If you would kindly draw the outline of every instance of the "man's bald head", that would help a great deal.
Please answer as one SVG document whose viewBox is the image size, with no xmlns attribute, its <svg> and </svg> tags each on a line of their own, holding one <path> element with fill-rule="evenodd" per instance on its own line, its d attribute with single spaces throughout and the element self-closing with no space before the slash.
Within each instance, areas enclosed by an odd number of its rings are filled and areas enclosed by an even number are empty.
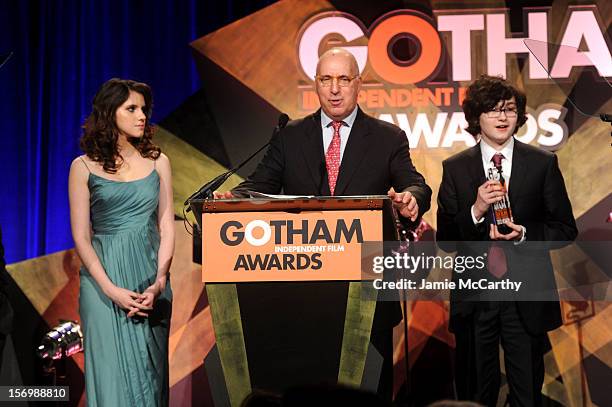
<svg viewBox="0 0 612 407">
<path fill-rule="evenodd" d="M 331 119 L 337 121 L 343 120 L 355 110 L 361 85 L 361 80 L 357 63 L 353 55 L 349 52 L 340 48 L 333 48 L 323 54 L 320 58 L 317 65 L 317 77 L 315 81 L 315 88 L 323 112 Z"/>
<path fill-rule="evenodd" d="M 320 67 L 323 61 L 331 57 L 347 58 L 349 61 L 351 71 L 350 75 L 355 76 L 359 74 L 359 68 L 356 60 L 352 53 L 342 48 L 331 48 L 321 55 L 318 61 L 316 69 L 316 74 L 319 75 L 320 73 Z"/>
</svg>

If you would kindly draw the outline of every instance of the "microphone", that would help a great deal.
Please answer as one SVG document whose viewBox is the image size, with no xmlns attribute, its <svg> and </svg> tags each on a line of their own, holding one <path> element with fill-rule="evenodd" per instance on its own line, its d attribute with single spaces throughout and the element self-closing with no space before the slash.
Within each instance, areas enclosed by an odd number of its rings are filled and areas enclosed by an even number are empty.
<svg viewBox="0 0 612 407">
<path fill-rule="evenodd" d="M 289 120 L 289 116 L 283 112 L 279 117 L 278 124 L 273 131 L 271 140 L 266 143 L 246 159 L 236 166 L 221 174 L 205 184 L 197 191 L 190 196 L 184 203 L 184 205 L 188 205 L 193 199 L 208 198 L 212 198 L 212 192 L 216 190 L 227 181 L 227 179 L 241 168 L 266 147 L 268 147 L 272 139 L 285 127 Z M 188 213 L 192 208 L 187 208 Z"/>
</svg>

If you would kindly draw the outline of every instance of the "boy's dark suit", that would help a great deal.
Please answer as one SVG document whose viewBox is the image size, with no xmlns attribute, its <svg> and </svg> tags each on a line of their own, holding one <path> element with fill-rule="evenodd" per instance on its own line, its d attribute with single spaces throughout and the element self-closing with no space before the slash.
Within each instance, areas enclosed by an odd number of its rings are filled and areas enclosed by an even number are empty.
<svg viewBox="0 0 612 407">
<path fill-rule="evenodd" d="M 556 155 L 514 140 L 512 167 L 508 192 L 515 224 L 524 226 L 526 230 L 526 242 L 510 248 L 507 277 L 515 281 L 522 281 L 532 291 L 556 288 L 549 252 L 545 251 L 535 253 L 525 250 L 531 241 L 565 242 L 574 240 L 577 235 L 577 229 L 562 175 L 559 169 Z M 560 327 L 562 321 L 558 301 L 474 302 L 462 301 L 461 294 L 451 291 L 450 327 L 457 339 L 457 370 L 458 391 L 461 398 L 473 398 L 482 392 L 474 378 L 477 361 L 487 357 L 481 354 L 492 349 L 483 349 L 473 342 L 475 331 L 483 318 L 499 313 L 502 327 L 505 323 L 503 315 L 510 315 L 511 322 L 505 325 L 516 327 L 521 335 L 507 335 L 520 344 L 533 338 L 536 345 L 531 347 L 532 357 L 526 359 L 508 360 L 513 357 L 512 352 L 506 352 L 506 367 L 509 381 L 515 381 L 520 388 L 526 380 L 533 384 L 535 394 L 531 395 L 531 405 L 538 403 L 543 377 L 542 354 L 547 331 Z M 443 162 L 443 175 L 438 198 L 437 239 L 441 247 L 448 251 L 457 250 L 457 255 L 480 255 L 488 249 L 488 243 L 479 245 L 474 241 L 489 241 L 490 216 L 483 222 L 475 225 L 471 215 L 471 208 L 476 199 L 478 189 L 485 181 L 480 144 L 451 157 Z M 508 372 L 508 364 L 532 364 L 532 373 L 512 377 L 512 372 Z M 482 402 L 489 404 L 493 395 L 489 394 Z M 457 242 L 456 248 L 443 241 Z M 519 406 L 522 400 L 514 400 Z M 492 377 L 497 373 L 489 372 Z"/>
</svg>

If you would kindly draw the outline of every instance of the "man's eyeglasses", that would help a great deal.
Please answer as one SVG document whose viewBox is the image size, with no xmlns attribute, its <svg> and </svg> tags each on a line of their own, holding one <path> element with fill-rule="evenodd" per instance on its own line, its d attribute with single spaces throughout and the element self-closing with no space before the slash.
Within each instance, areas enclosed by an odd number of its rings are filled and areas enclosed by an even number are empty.
<svg viewBox="0 0 612 407">
<path fill-rule="evenodd" d="M 360 77 L 358 75 L 351 77 L 345 75 L 341 76 L 333 76 L 325 75 L 323 76 L 317 75 L 316 78 L 322 87 L 330 87 L 335 79 L 339 87 L 348 87 L 352 81 Z"/>
<path fill-rule="evenodd" d="M 517 112 L 516 108 L 507 108 L 509 109 L 503 108 L 505 109 L 494 109 L 487 112 L 486 113 L 487 117 L 490 118 L 498 118 L 500 117 L 502 112 L 504 113 L 507 118 L 513 118 L 517 116 Z"/>
</svg>

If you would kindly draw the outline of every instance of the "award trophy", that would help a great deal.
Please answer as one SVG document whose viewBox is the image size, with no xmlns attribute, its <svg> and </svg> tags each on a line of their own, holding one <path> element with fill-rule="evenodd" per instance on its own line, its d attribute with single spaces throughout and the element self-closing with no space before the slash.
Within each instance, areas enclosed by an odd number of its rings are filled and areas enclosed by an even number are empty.
<svg viewBox="0 0 612 407">
<path fill-rule="evenodd" d="M 509 221 L 513 222 L 512 214 L 509 199 L 505 182 L 500 168 L 488 168 L 488 180 L 496 181 L 500 183 L 503 189 L 504 195 L 503 199 L 492 204 L 490 208 L 492 213 L 492 218 L 500 233 L 505 234 L 511 233 L 512 229 L 505 224 Z"/>
</svg>

